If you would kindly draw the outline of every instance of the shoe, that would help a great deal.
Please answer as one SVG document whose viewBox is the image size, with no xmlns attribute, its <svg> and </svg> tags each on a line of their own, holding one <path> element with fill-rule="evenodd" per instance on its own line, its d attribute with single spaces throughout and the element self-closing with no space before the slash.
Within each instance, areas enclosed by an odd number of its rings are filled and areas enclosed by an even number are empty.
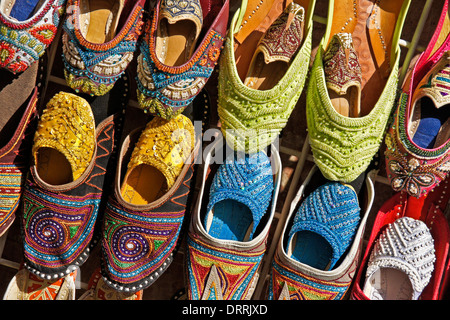
<svg viewBox="0 0 450 320">
<path fill-rule="evenodd" d="M 184 1 L 176 0 L 164 0 L 158 1 L 149 20 L 146 25 L 143 38 L 140 42 L 140 53 L 138 57 L 137 78 L 137 96 L 140 107 L 145 111 L 165 119 L 171 119 L 181 113 L 194 99 L 201 92 L 212 73 L 219 58 L 226 32 L 229 10 L 229 1 L 214 0 L 206 3 L 195 0 Z"/>
<path fill-rule="evenodd" d="M 74 270 L 65 276 L 57 279 L 43 279 L 30 272 L 26 268 L 21 267 L 14 277 L 10 281 L 4 295 L 3 300 L 75 300 L 76 284 L 75 285 L 78 270 Z"/>
<path fill-rule="evenodd" d="M 314 166 L 299 189 L 292 203 L 276 249 L 273 261 L 269 284 L 268 300 L 342 300 L 346 298 L 361 257 L 364 233 L 375 195 L 374 184 L 374 176 L 376 172 L 372 171 L 359 177 L 359 187 L 342 184 L 338 182 L 330 182 L 324 178 L 317 166 Z M 340 223 L 335 224 L 333 216 L 339 217 Z M 329 221 L 323 224 L 316 221 Z"/>
<path fill-rule="evenodd" d="M 64 73 L 67 85 L 77 92 L 98 96 L 104 95 L 113 87 L 115 82 L 121 77 L 133 58 L 138 38 L 141 34 L 143 13 L 145 0 L 134 1 L 124 0 L 95 1 L 91 0 L 69 0 L 68 5 L 71 9 L 63 25 L 62 45 L 63 51 Z"/>
<path fill-rule="evenodd" d="M 429 230 L 434 241 L 435 259 L 434 266 L 434 270 L 428 284 L 423 290 L 419 298 L 421 300 L 442 300 L 448 285 L 448 271 L 450 266 L 449 259 L 449 251 L 448 244 L 450 240 L 450 229 L 446 217 L 444 213 L 450 198 L 450 195 L 446 191 L 449 186 L 448 180 L 446 180 L 432 192 L 418 198 L 411 196 L 404 192 L 397 192 L 381 206 L 375 218 L 361 262 L 356 274 L 352 288 L 350 298 L 353 300 L 371 300 L 364 291 L 366 270 L 367 270 L 369 260 L 377 239 L 386 227 L 402 217 L 407 217 L 424 222 Z"/>
<path fill-rule="evenodd" d="M 28 67 L 37 62 L 51 43 L 56 35 L 61 16 L 64 12 L 66 0 L 45 0 L 41 1 L 35 0 L 28 1 L 22 0 L 15 1 L 11 0 L 5 0 L 0 5 L 0 68 L 7 69 L 11 72 L 18 73 L 25 71 Z"/>
<path fill-rule="evenodd" d="M 434 242 L 429 230 L 424 222 L 407 217 L 402 217 L 389 224 L 382 232 L 374 245 L 368 264 L 363 292 L 371 300 L 418 300 L 423 290 L 429 282 L 433 273 L 434 263 L 436 259 L 434 252 Z"/>
<path fill-rule="evenodd" d="M 107 285 L 120 292 L 133 293 L 148 287 L 156 281 L 170 265 L 179 246 L 181 231 L 185 215 L 189 212 L 191 189 L 195 159 L 199 149 L 199 140 L 195 141 L 194 128 L 191 121 L 182 114 L 170 120 L 155 117 L 149 122 L 144 130 L 137 129 L 129 134 L 123 142 L 119 157 L 114 185 L 114 191 L 108 200 L 102 230 L 102 274 Z M 122 170 L 126 171 L 122 180 Z"/>
<path fill-rule="evenodd" d="M 399 39 L 411 0 L 397 1 L 387 1 L 347 0 L 338 2 L 333 1 L 329 2 L 327 31 L 322 39 L 311 70 L 307 92 L 306 115 L 309 141 L 315 163 L 328 180 L 349 183 L 365 172 L 380 147 L 393 106 L 396 94 L 400 53 Z M 327 87 L 331 77 L 326 78 L 330 73 L 325 71 L 325 53 L 331 51 L 330 47 L 335 36 L 344 33 L 351 34 L 352 43 L 361 69 L 361 85 L 352 85 L 356 93 L 348 92 L 348 97 L 337 95 L 336 91 Z M 344 110 L 350 109 L 344 113 L 331 102 L 337 97 L 340 104 L 345 104 Z M 361 95 L 360 104 L 348 100 L 350 96 L 357 97 Z M 346 83 L 345 76 L 355 78 L 354 74 L 344 74 L 342 85 Z M 351 53 L 348 54 L 349 63 L 356 63 L 350 59 Z"/>
<path fill-rule="evenodd" d="M 223 139 L 219 139 L 207 147 L 201 186 L 188 231 L 186 256 L 187 288 L 189 300 L 246 300 L 251 298 L 258 280 L 258 272 L 266 247 L 268 234 L 273 220 L 281 176 L 281 163 L 278 152 L 272 144 L 270 148 L 270 157 L 263 151 L 256 154 L 236 154 L 225 144 Z M 205 194 L 209 189 L 209 197 Z"/>
<path fill-rule="evenodd" d="M 387 176 L 394 191 L 404 191 L 412 196 L 419 197 L 433 191 L 435 187 L 448 177 L 450 170 L 450 102 L 450 87 L 448 83 L 450 79 L 449 72 L 450 52 L 446 51 L 418 84 L 410 97 L 406 90 L 403 91 L 391 125 L 388 130 L 385 139 L 386 147 L 385 151 L 386 167 Z M 407 80 L 405 89 L 410 86 Z"/>
<path fill-rule="evenodd" d="M 129 84 L 122 78 L 108 95 L 101 99 L 92 98 L 90 104 L 86 99 L 70 93 L 60 92 L 49 101 L 40 119 L 34 138 L 32 149 L 32 159 L 21 202 L 21 223 L 24 248 L 24 265 L 29 271 L 42 278 L 55 279 L 63 277 L 85 262 L 92 247 L 97 243 L 98 232 L 96 227 L 97 213 L 102 212 L 109 189 L 108 178 L 114 158 L 113 153 L 123 120 L 122 114 L 128 102 L 128 95 L 123 95 Z"/>
<path fill-rule="evenodd" d="M 19 206 L 25 179 L 29 165 L 32 142 L 37 123 L 40 91 L 46 81 L 46 66 L 47 56 L 43 55 L 39 62 L 32 65 L 23 72 L 15 74 L 5 69 L 0 69 L 0 105 L 2 105 L 2 116 L 0 120 L 0 221 L 0 237 L 7 231 L 14 221 Z"/>
<path fill-rule="evenodd" d="M 235 150 L 250 153 L 255 153 L 267 147 L 279 136 L 299 98 L 306 80 L 310 59 L 312 35 L 312 15 L 316 1 L 297 1 L 287 4 L 276 1 L 265 0 L 261 2 L 249 3 L 245 1 L 233 17 L 219 68 L 218 97 L 218 114 L 220 118 L 222 132 L 230 146 Z M 250 53 L 253 58 L 249 63 L 244 56 Z"/>
<path fill-rule="evenodd" d="M 87 291 L 77 300 L 142 300 L 143 296 L 143 290 L 140 290 L 134 293 L 129 293 L 119 292 L 115 290 L 106 284 L 101 274 L 100 267 L 94 271 L 89 281 Z"/>
</svg>

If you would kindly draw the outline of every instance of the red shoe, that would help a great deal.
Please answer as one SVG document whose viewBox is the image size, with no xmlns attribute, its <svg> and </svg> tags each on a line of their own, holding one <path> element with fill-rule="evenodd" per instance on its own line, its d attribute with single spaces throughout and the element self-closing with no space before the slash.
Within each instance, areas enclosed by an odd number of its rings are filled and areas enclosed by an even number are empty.
<svg viewBox="0 0 450 320">
<path fill-rule="evenodd" d="M 445 180 L 435 191 L 419 198 L 408 196 L 404 193 L 398 193 L 383 204 L 378 213 L 373 226 L 372 230 L 361 264 L 357 272 L 351 295 L 351 300 L 370 300 L 363 292 L 367 264 L 375 241 L 383 229 L 389 224 L 401 217 L 410 217 L 425 222 L 430 231 L 434 241 L 436 259 L 432 278 L 422 293 L 420 300 L 442 300 L 448 282 L 449 256 L 450 230 L 448 222 L 444 214 L 444 211 L 450 198 L 449 192 L 445 192 L 450 184 L 449 180 Z"/>
</svg>

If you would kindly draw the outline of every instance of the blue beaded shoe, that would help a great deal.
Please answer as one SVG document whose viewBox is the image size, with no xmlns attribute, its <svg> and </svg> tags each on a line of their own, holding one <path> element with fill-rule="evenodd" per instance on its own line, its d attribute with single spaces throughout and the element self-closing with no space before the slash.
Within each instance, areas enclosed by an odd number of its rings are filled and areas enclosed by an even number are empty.
<svg viewBox="0 0 450 320">
<path fill-rule="evenodd" d="M 67 18 L 63 26 L 64 33 L 62 37 L 64 70 L 65 78 L 68 85 L 77 92 L 81 92 L 97 96 L 105 95 L 122 75 L 133 58 L 138 38 L 141 34 L 144 0 L 135 1 L 127 0 L 110 0 L 102 3 L 90 0 L 69 0 Z M 91 20 L 97 22 L 90 24 Z M 106 16 L 104 12 L 110 12 Z"/>
</svg>

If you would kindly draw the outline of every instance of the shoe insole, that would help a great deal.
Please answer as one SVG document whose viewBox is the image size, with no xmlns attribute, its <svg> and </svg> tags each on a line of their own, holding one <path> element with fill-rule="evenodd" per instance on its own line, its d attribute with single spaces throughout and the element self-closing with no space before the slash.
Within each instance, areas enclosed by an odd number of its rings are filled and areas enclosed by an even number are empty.
<svg viewBox="0 0 450 320">
<path fill-rule="evenodd" d="M 247 241 L 251 240 L 249 234 L 253 225 L 253 218 L 252 213 L 246 205 L 237 201 L 230 199 L 225 199 L 215 204 L 210 213 L 206 218 L 206 222 L 205 222 L 207 233 L 212 236 L 218 239 L 224 240 Z"/>
<path fill-rule="evenodd" d="M 159 29 L 160 34 L 157 39 L 157 48 L 158 56 L 161 62 L 168 66 L 179 66 L 184 64 L 189 60 L 193 53 L 195 48 L 195 32 L 196 28 L 194 23 L 188 20 L 181 21 L 171 24 L 166 19 L 162 19 L 159 26 L 160 30 Z"/>
<path fill-rule="evenodd" d="M 135 205 L 146 205 L 156 200 L 163 195 L 167 188 L 166 180 L 163 174 L 153 166 L 142 164 L 132 169 L 126 176 L 121 188 L 121 194 L 125 201 Z"/>
<path fill-rule="evenodd" d="M 420 109 L 420 114 L 418 125 L 415 133 L 412 139 L 415 144 L 422 148 L 428 149 L 432 149 L 439 146 L 448 140 L 450 133 L 449 123 L 450 115 L 450 105 L 443 106 L 437 109 L 431 99 L 427 97 L 423 97 L 417 102 L 415 109 L 416 110 Z M 420 108 L 417 104 L 420 104 Z"/>
<path fill-rule="evenodd" d="M 18 1 L 16 0 L 12 8 L 9 16 L 19 21 L 24 21 L 32 17 L 39 7 L 38 3 L 43 1 L 41 0 L 20 0 Z"/>
<path fill-rule="evenodd" d="M 36 168 L 38 174 L 41 179 L 45 182 L 51 185 L 60 185 L 72 182 L 73 178 L 71 166 L 69 162 L 65 156 L 60 152 L 54 149 L 46 147 L 38 149 Z"/>
<path fill-rule="evenodd" d="M 86 0 L 88 5 L 88 12 L 81 14 L 80 24 L 84 24 L 88 19 L 88 23 L 85 38 L 89 42 L 97 44 L 108 42 L 113 39 L 116 33 L 117 26 L 122 7 L 118 0 Z M 86 18 L 88 14 L 90 18 Z"/>
<path fill-rule="evenodd" d="M 366 295 L 373 300 L 411 300 L 413 293 L 412 285 L 407 275 L 403 272 L 399 270 L 391 268 L 381 268 L 373 274 L 368 284 L 368 288 L 363 288 Z"/>
<path fill-rule="evenodd" d="M 343 116 L 347 117 L 351 117 L 355 118 L 360 116 L 360 108 L 359 101 L 360 97 L 357 87 L 353 86 L 348 88 L 345 94 L 341 95 L 337 93 L 333 90 L 329 89 L 328 92 L 331 102 L 334 108 L 337 112 Z"/>
<path fill-rule="evenodd" d="M 315 232 L 307 231 L 299 231 L 292 238 L 288 255 L 288 257 L 290 252 L 290 257 L 300 262 L 320 270 L 327 270 L 330 264 L 332 256 L 332 249 L 329 243 L 321 236 Z"/>
<path fill-rule="evenodd" d="M 263 53 L 259 53 L 256 57 L 253 67 L 249 71 L 244 83 L 247 87 L 257 90 L 269 90 L 276 86 L 278 82 L 282 79 L 287 70 L 289 65 L 285 62 L 281 61 L 274 61 L 267 64 L 265 63 Z"/>
</svg>

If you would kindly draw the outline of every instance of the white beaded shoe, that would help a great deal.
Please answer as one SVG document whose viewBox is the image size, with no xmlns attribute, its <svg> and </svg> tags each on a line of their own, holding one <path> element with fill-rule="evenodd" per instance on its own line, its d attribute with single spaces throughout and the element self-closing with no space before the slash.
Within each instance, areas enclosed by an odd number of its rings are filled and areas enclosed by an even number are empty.
<svg viewBox="0 0 450 320">
<path fill-rule="evenodd" d="M 371 254 L 366 273 L 366 278 L 364 288 L 364 293 L 370 300 L 417 300 L 431 279 L 434 268 L 435 256 L 434 241 L 428 228 L 422 221 L 407 217 L 402 217 L 390 224 L 383 232 L 375 244 Z"/>
</svg>

